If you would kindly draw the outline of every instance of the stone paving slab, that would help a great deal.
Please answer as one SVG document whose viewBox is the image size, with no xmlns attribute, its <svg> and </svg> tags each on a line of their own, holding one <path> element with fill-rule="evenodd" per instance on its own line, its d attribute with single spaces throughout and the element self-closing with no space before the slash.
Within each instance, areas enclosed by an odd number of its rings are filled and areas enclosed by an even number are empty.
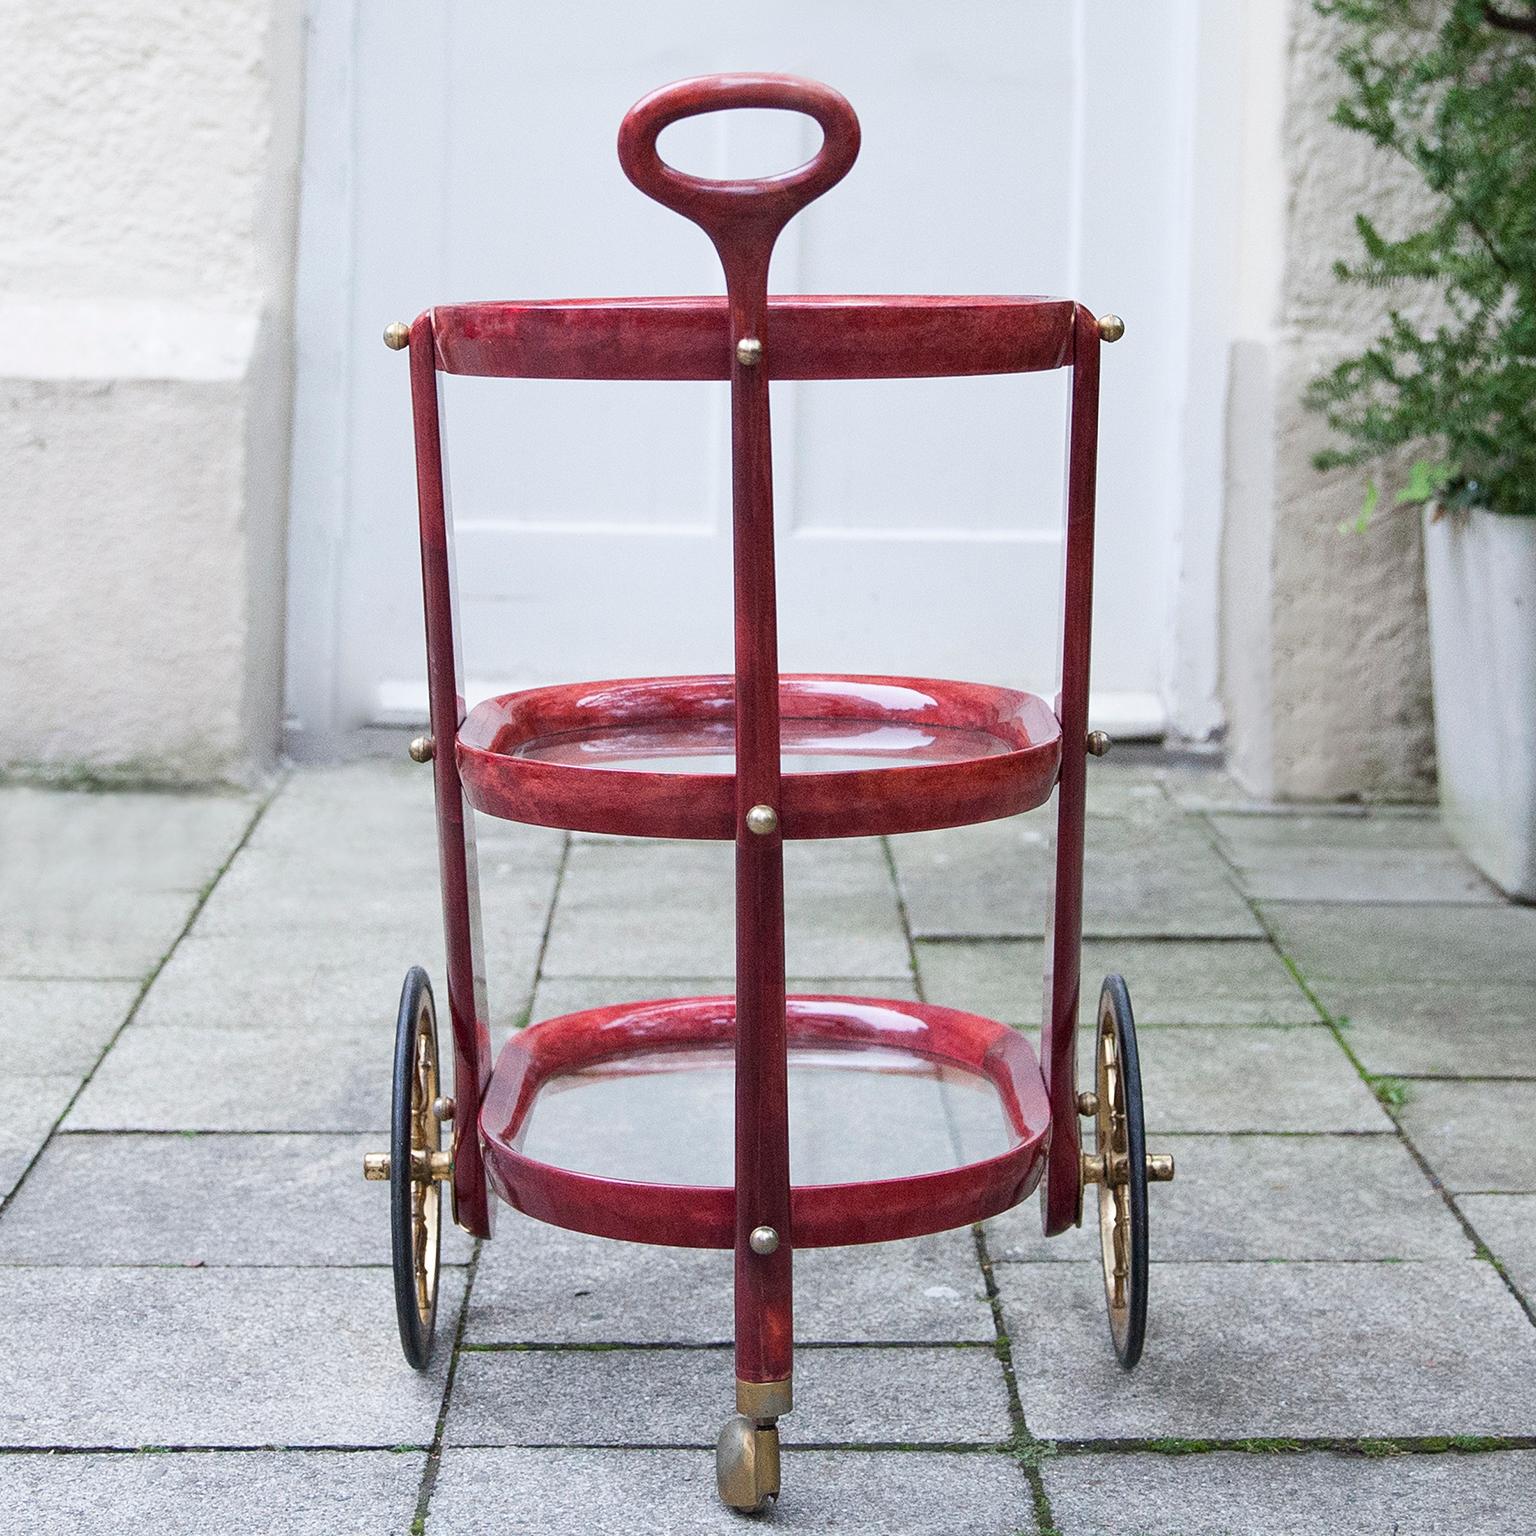
<svg viewBox="0 0 1536 1536">
<path fill-rule="evenodd" d="M 1474 1454 L 1452 1453 L 1375 1458 L 1326 1452 L 1305 1454 L 1077 1455 L 1048 1460 L 1041 1471 L 1060 1536 L 1242 1536 L 1261 1530 L 1268 1536 L 1316 1536 L 1327 1531 L 1370 1536 L 1503 1536 L 1518 1528 L 1516 1511 L 1536 1505 L 1536 1452 L 1512 1451 Z"/>
<path fill-rule="evenodd" d="M 1176 937 L 1186 939 L 1262 936 L 1262 929 L 1235 885 L 1228 866 L 1201 830 L 1176 817 L 1150 824 L 1138 818 L 1093 817 L 1087 827 L 1084 882 L 1084 932 L 1091 937 Z M 1049 824 L 1034 814 L 1007 820 L 892 839 L 890 845 L 915 938 L 1029 938 L 1043 935 L 1046 909 L 1045 893 L 1052 859 Z"/>
<path fill-rule="evenodd" d="M 1461 1226 L 1397 1138 L 1386 1136 L 1164 1136 L 1157 1139 L 1156 1150 L 1176 1156 L 1177 1179 L 1151 1189 L 1150 1236 L 1152 1257 L 1165 1261 L 1209 1261 L 1444 1259 L 1472 1258 L 1473 1248 Z M 1047 1240 L 1041 1233 L 1038 1206 L 1032 1201 L 987 1223 L 988 1249 L 993 1261 L 1099 1260 L 1092 1191 L 1084 1226 Z"/>
<path fill-rule="evenodd" d="M 1246 892 L 1262 901 L 1501 904 L 1502 897 L 1454 847 L 1436 815 L 1342 818 L 1331 816 L 1214 816 L 1209 819 Z"/>
<path fill-rule="evenodd" d="M 1471 978 L 1453 985 L 1326 983 L 1326 997 L 1345 1022 L 1346 1039 L 1367 1070 L 1377 1075 L 1422 1076 L 1536 1077 L 1536 984 L 1482 984 Z"/>
<path fill-rule="evenodd" d="M 218 872 L 256 814 L 257 802 L 249 797 L 60 793 L 11 786 L 0 790 L 0 847 L 6 850 L 0 878 L 0 975 L 31 977 L 123 978 L 141 981 L 154 967 L 186 924 L 208 881 Z"/>
<path fill-rule="evenodd" d="M 0 1128 L 0 1201 L 9 1195 L 46 1141 L 79 1085 L 77 1076 L 42 1075 L 19 1077 L 0 1075 L 0 1092 L 7 1094 L 9 1100 Z"/>
<path fill-rule="evenodd" d="M 1357 904 L 1351 905 L 1276 903 L 1263 909 L 1279 943 L 1333 1014 L 1357 1015 L 1351 996 L 1362 984 L 1439 982 L 1454 990 L 1470 978 L 1482 983 L 1536 985 L 1536 908 Z"/>
<path fill-rule="evenodd" d="M 1146 1030 L 1138 1035 L 1145 1116 L 1149 1134 L 1181 1132 L 1270 1133 L 1391 1132 L 1391 1122 L 1368 1087 L 1360 1079 L 1329 1030 L 1308 1026 L 1187 1026 Z M 1090 1031 L 1079 1031 L 1079 1081 L 1091 1082 L 1094 1038 Z"/>
<path fill-rule="evenodd" d="M 735 992 L 734 976 L 676 978 L 671 985 L 656 977 L 623 978 L 610 976 L 541 978 L 535 991 L 531 1019 L 535 1022 L 612 1004 L 682 996 L 729 996 Z M 864 996 L 909 1001 L 917 1001 L 917 990 L 912 977 L 789 977 L 790 995 L 825 995 Z"/>
<path fill-rule="evenodd" d="M 572 847 L 543 968 L 545 976 L 716 976 L 734 973 L 733 846 L 722 843 L 576 843 Z M 910 956 L 884 854 L 877 839 L 789 844 L 785 846 L 787 964 L 792 975 L 910 977 Z"/>
<path fill-rule="evenodd" d="M 0 1454 L 0 1509 L 25 1512 L 25 1536 L 116 1536 L 153 1532 L 155 1536 L 305 1536 L 403 1536 L 413 1519 L 425 1458 L 423 1452 L 248 1451 L 178 1455 L 150 1452 L 115 1454 Z"/>
<path fill-rule="evenodd" d="M 1464 1196 L 1457 1201 L 1459 1207 L 1478 1235 L 1504 1267 L 1505 1271 L 1530 1305 L 1536 1308 L 1536 1194 Z"/>
<path fill-rule="evenodd" d="M 1137 1025 L 1318 1023 L 1318 1013 L 1267 941 L 1158 941 L 1115 939 L 1086 942 L 1083 947 L 1080 1019 L 1085 1025 L 1095 1020 L 1099 989 L 1105 975 L 1117 971 L 1128 980 Z M 973 1011 L 1012 1025 L 1037 1027 L 1041 1019 L 1044 951 L 1040 941 L 949 941 L 919 941 L 915 947 L 926 996 L 932 1001 Z"/>
<path fill-rule="evenodd" d="M 433 979 L 435 994 L 446 990 L 441 931 L 416 944 L 394 935 L 351 932 L 340 926 L 331 935 L 310 934 L 296 942 L 283 934 L 207 937 L 195 933 L 182 940 L 147 993 L 134 1019 L 134 1031 L 166 1026 L 215 1032 L 253 1027 L 292 1030 L 295 1042 L 337 1029 L 368 1028 L 378 1031 L 387 1052 L 392 1036 L 402 982 L 410 964 L 423 964 Z M 445 1043 L 445 1013 L 439 1020 L 440 1045 Z"/>
<path fill-rule="evenodd" d="M 5 879 L 23 883 L 36 894 L 73 893 L 99 888 L 126 891 L 174 890 L 196 895 L 244 835 L 259 805 L 257 797 L 245 794 L 172 794 L 149 792 L 74 792 L 17 785 L 0 786 L 0 846 L 6 849 Z"/>
<path fill-rule="evenodd" d="M 1049 1440 L 1290 1437 L 1387 1438 L 1401 1436 L 1529 1434 L 1536 1421 L 1536 1332 L 1491 1265 L 1474 1261 L 1392 1264 L 1153 1264 L 1146 1352 L 1134 1374 L 1121 1370 L 1110 1347 L 1099 1264 L 1011 1264 L 996 1266 L 1024 1414 L 1032 1434 Z"/>
<path fill-rule="evenodd" d="M 1536 1082 L 1460 1082 L 1419 1080 L 1407 1085 L 1408 1100 L 1397 1112 L 1401 1126 L 1447 1188 L 1455 1192 L 1536 1192 L 1536 1158 L 1533 1154 L 1531 1131 L 1536 1122 Z"/>
<path fill-rule="evenodd" d="M 318 877 L 304 858 L 245 850 L 237 857 L 199 917 L 195 930 L 200 938 L 237 937 L 293 931 L 327 933 L 363 932 L 390 937 L 407 947 L 430 941 L 441 920 L 433 886 L 420 879 L 397 884 L 363 877 L 355 870 L 347 876 Z"/>
<path fill-rule="evenodd" d="M 140 984 L 130 981 L 12 979 L 5 986 L 6 1006 L 0 1013 L 0 1074 L 7 1078 L 37 1075 L 84 1076 L 91 1070 L 140 995 Z"/>
<path fill-rule="evenodd" d="M 303 1035 L 285 1026 L 209 1029 L 198 1026 L 167 1025 L 126 1030 L 65 1121 L 66 1130 L 357 1131 L 387 1129 L 391 1092 L 393 1019 L 383 1024 Z"/>
<path fill-rule="evenodd" d="M 130 1448 L 148 1445 L 241 1447 L 429 1445 L 433 1437 L 447 1366 L 446 1349 L 423 1376 L 402 1359 L 396 1332 L 391 1278 L 385 1269 L 80 1269 L 0 1267 L 0 1446 Z M 439 1308 L 450 1329 L 463 1293 L 463 1272 L 450 1268 L 442 1276 Z"/>
<path fill-rule="evenodd" d="M 62 912 L 49 912 L 32 897 L 11 898 L 11 911 L 22 908 L 23 920 L 0 929 L 0 976 L 36 978 L 122 979 L 140 982 L 148 977 L 184 928 L 198 898 L 195 892 L 104 890 L 92 896 L 83 896 Z"/>
<path fill-rule="evenodd" d="M 446 977 L 441 919 L 435 914 L 415 938 L 397 932 L 355 931 L 337 923 L 303 932 L 204 937 L 197 929 L 179 944 L 135 1015 L 135 1027 L 168 1024 L 212 1030 L 255 1025 L 292 1029 L 296 1035 L 356 1027 L 377 1028 L 391 1042 L 402 981 L 411 964 L 427 969 L 439 1006 L 440 1046 L 447 1051 Z M 515 930 L 524 936 L 504 943 L 502 930 L 485 927 L 492 1027 L 499 1036 L 527 1015 L 543 915 Z"/>
<path fill-rule="evenodd" d="M 482 1248 L 465 1334 L 472 1343 L 729 1343 L 733 1335 L 732 1255 L 727 1251 L 682 1249 L 619 1243 L 545 1226 L 509 1211 L 501 1213 L 495 1238 Z M 969 1229 L 899 1243 L 803 1251 L 795 1253 L 795 1332 L 798 1343 L 992 1342 L 996 1330 L 971 1234 Z"/>
<path fill-rule="evenodd" d="M 712 1453 L 704 1451 L 450 1449 L 444 1455 L 427 1523 L 427 1536 L 573 1536 L 631 1536 L 638 1530 L 664 1531 L 669 1536 L 736 1536 L 755 1527 L 787 1532 L 943 1536 L 1019 1536 L 1036 1531 L 1030 1488 L 1010 1457 L 986 1453 L 800 1451 L 784 1458 L 782 1492 L 770 1516 L 755 1524 L 721 1506 L 716 1495 Z"/>
<path fill-rule="evenodd" d="M 386 1187 L 362 1180 L 363 1152 L 388 1149 L 381 1135 L 59 1135 L 46 1150 L 0 1225 L 0 1263 L 71 1265 L 374 1265 L 389 1264 L 389 1214 Z M 450 1223 L 443 1236 L 444 1263 L 467 1263 L 473 1240 Z"/>
<path fill-rule="evenodd" d="M 446 1445 L 713 1446 L 723 1421 L 734 1412 L 734 1371 L 729 1350 L 679 1348 L 655 1350 L 467 1351 L 461 1355 L 446 1427 Z M 803 1349 L 796 1355 L 794 1412 L 780 1422 L 784 1445 L 1003 1443 L 1012 1433 L 1003 1375 L 993 1349 L 980 1347 Z"/>
</svg>

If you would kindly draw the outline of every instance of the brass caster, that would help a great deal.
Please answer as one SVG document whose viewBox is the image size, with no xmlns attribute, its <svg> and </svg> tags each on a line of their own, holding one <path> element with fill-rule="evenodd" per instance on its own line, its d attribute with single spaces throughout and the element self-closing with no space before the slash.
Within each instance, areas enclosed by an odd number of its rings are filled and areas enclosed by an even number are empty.
<svg viewBox="0 0 1536 1536">
<path fill-rule="evenodd" d="M 390 1179 L 391 1161 L 389 1153 L 367 1153 L 364 1157 L 364 1179 L 370 1181 L 386 1182 Z"/>
<path fill-rule="evenodd" d="M 410 333 L 409 326 L 402 322 L 397 321 L 390 324 L 385 328 L 383 336 L 386 346 L 393 350 L 402 350 L 408 346 Z"/>
<path fill-rule="evenodd" d="M 1146 1159 L 1147 1177 L 1150 1182 L 1172 1182 L 1175 1176 L 1175 1163 L 1172 1154 L 1148 1154 Z"/>
<path fill-rule="evenodd" d="M 778 1495 L 780 1487 L 780 1459 L 778 1430 L 775 1422 L 762 1423 L 738 1414 L 727 1420 L 720 1433 L 716 1449 L 717 1488 L 721 1499 L 729 1507 L 742 1513 L 761 1514 Z"/>
</svg>

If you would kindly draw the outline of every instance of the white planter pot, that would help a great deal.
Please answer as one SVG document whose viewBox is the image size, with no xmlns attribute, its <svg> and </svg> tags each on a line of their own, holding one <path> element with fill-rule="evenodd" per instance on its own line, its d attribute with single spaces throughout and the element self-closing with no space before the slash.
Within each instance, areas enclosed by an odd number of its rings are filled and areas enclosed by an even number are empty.
<svg viewBox="0 0 1536 1536">
<path fill-rule="evenodd" d="M 1476 510 L 1448 515 L 1425 525 L 1426 573 L 1440 795 L 1445 824 L 1469 858 L 1508 895 L 1536 902 L 1536 517 L 1511 517 Z"/>
</svg>

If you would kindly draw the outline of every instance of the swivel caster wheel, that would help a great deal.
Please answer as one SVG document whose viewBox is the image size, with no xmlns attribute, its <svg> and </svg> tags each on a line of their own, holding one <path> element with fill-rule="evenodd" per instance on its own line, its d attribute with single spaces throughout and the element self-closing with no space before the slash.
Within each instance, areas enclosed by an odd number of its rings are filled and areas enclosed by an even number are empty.
<svg viewBox="0 0 1536 1536">
<path fill-rule="evenodd" d="M 763 1423 L 739 1414 L 727 1420 L 720 1433 L 716 1449 L 717 1485 L 720 1497 L 727 1506 L 742 1513 L 762 1513 L 778 1495 L 780 1487 L 779 1437 L 776 1422 Z"/>
<path fill-rule="evenodd" d="M 1146 1151 L 1142 1091 L 1134 1022 L 1127 986 L 1119 975 L 1110 975 L 1104 982 L 1099 1003 L 1095 1058 L 1095 1090 L 1081 1106 L 1095 1124 L 1094 1151 L 1083 1158 L 1083 1182 L 1097 1185 L 1101 1257 L 1111 1337 L 1119 1363 L 1129 1371 L 1142 1355 L 1146 1328 L 1149 1260 L 1148 1223 L 1148 1183 L 1172 1180 L 1174 1168 L 1172 1156 L 1149 1157 Z"/>
<path fill-rule="evenodd" d="M 452 1112 L 441 1095 L 435 1010 L 429 978 L 423 969 L 413 966 L 404 981 L 397 1020 L 393 1076 L 390 1153 L 365 1157 L 365 1177 L 390 1183 L 392 1262 L 398 1327 L 403 1353 L 414 1369 L 424 1370 L 430 1362 L 435 1332 L 442 1219 L 442 1184 L 452 1177 L 452 1157 L 441 1146 L 441 1124 Z"/>
</svg>

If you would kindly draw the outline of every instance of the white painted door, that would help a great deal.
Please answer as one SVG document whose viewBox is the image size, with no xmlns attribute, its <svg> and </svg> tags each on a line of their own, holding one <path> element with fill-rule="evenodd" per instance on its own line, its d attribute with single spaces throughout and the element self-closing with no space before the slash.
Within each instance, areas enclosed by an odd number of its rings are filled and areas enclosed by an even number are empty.
<svg viewBox="0 0 1536 1536">
<path fill-rule="evenodd" d="M 863 151 L 849 178 L 798 218 L 780 241 L 770 284 L 775 291 L 1041 293 L 1072 296 L 1127 317 L 1128 340 L 1105 355 L 1094 712 L 1110 728 L 1160 729 L 1178 535 L 1188 230 L 1179 205 L 1188 154 L 1184 6 L 1005 0 L 783 0 L 747 6 L 692 0 L 376 4 L 314 0 L 301 284 L 289 691 L 291 724 L 317 738 L 358 725 L 424 719 L 424 674 L 406 364 L 378 341 L 384 325 L 437 301 L 722 291 L 718 261 L 699 230 L 635 192 L 621 174 L 613 145 L 622 112 L 650 87 L 722 68 L 779 70 L 821 78 L 847 94 L 863 121 Z M 895 671 L 1054 688 L 1060 584 L 1065 378 L 1053 376 L 773 386 L 784 670 Z M 448 380 L 444 388 L 469 696 L 537 682 L 731 668 L 727 401 L 725 385 Z M 738 112 L 679 124 L 661 139 L 665 156 L 698 173 L 736 175 L 775 171 L 808 158 L 817 134 L 805 118 Z"/>
</svg>

